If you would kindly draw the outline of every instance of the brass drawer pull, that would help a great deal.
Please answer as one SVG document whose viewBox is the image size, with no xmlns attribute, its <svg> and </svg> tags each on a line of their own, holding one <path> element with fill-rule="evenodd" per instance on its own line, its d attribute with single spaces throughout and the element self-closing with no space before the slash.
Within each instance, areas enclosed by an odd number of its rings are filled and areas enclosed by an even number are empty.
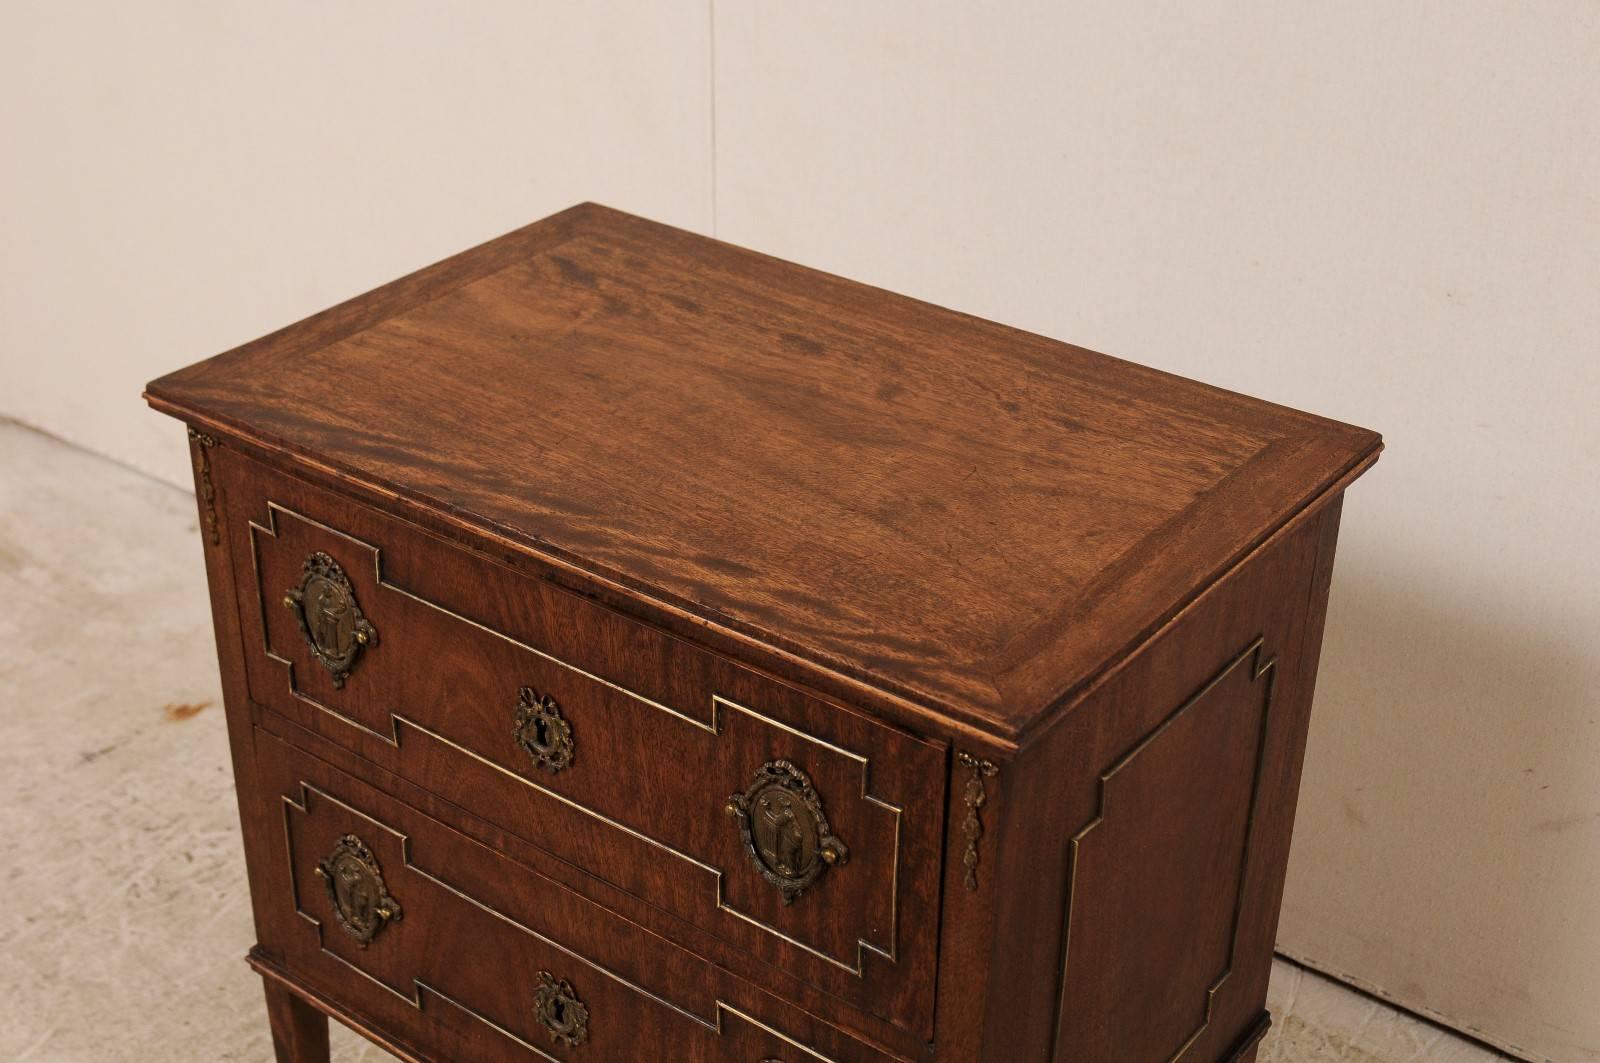
<svg viewBox="0 0 1600 1063">
<path fill-rule="evenodd" d="M 389 922 L 399 922 L 402 914 L 400 906 L 387 892 L 379 866 L 369 847 L 354 834 L 346 834 L 331 853 L 316 866 L 315 873 L 323 879 L 338 923 L 364 949 Z"/>
<path fill-rule="evenodd" d="M 832 836 L 817 793 L 806 773 L 786 760 L 768 762 L 757 771 L 748 791 L 731 796 L 725 811 L 737 821 L 747 853 L 764 879 L 781 891 L 784 905 L 794 902 L 829 866 L 843 866 L 850 852 L 841 840 Z"/>
<path fill-rule="evenodd" d="M 539 1022 L 550 1034 L 555 1043 L 571 1047 L 580 1046 L 587 1038 L 589 1013 L 587 1008 L 579 999 L 569 981 L 557 979 L 547 971 L 540 971 L 540 984 L 535 993 L 535 1013 Z"/>
<path fill-rule="evenodd" d="M 359 608 L 353 588 L 342 567 L 328 554 L 318 551 L 305 559 L 300 584 L 286 592 L 283 603 L 295 615 L 300 631 L 315 659 L 330 672 L 335 688 L 342 688 L 363 649 L 377 645 L 377 632 Z"/>
<path fill-rule="evenodd" d="M 574 743 L 571 725 L 562 715 L 556 702 L 547 695 L 539 695 L 532 688 L 522 687 L 519 692 L 513 735 L 519 746 L 527 752 L 539 768 L 551 773 L 558 773 L 571 765 L 574 758 Z"/>
</svg>

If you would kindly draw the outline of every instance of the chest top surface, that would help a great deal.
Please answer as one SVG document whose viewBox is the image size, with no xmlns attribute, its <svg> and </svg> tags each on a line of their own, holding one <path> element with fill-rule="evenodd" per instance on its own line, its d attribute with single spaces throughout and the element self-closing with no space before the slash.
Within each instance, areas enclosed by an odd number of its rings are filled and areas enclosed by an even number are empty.
<svg viewBox="0 0 1600 1063">
<path fill-rule="evenodd" d="M 1019 737 L 1065 694 L 1129 649 L 1282 524 L 1376 458 L 1378 435 L 875 289 L 587 203 L 459 255 L 290 327 L 152 382 L 146 395 L 156 408 L 227 433 L 602 578 L 635 594 L 1004 738 Z"/>
</svg>

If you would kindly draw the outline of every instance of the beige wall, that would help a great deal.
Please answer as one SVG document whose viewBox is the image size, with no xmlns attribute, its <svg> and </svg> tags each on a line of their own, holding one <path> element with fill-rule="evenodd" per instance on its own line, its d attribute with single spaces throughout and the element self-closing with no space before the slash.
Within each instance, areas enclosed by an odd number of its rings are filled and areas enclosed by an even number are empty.
<svg viewBox="0 0 1600 1063">
<path fill-rule="evenodd" d="M 572 201 L 590 197 L 963 309 L 1384 431 L 1391 449 L 1349 499 L 1281 938 L 1284 950 L 1533 1058 L 1600 1061 L 1600 511 L 1600 9 L 1586 0 L 1534 2 L 936 4 L 906 0 L 784 5 L 723 0 L 716 4 L 458 6 L 472 15 L 430 19 L 434 6 L 306 6 L 267 22 L 253 5 L 167 4 L 164 19 L 41 5 L 0 14 L 0 108 L 5 120 L 1 410 L 180 480 L 182 445 L 133 400 L 143 380 Z"/>
<path fill-rule="evenodd" d="M 709 22 L 704 0 L 411 2 L 263 3 L 258 0 L 170 0 L 136 4 L 2 0 L 0 21 L 0 411 L 175 481 L 188 482 L 181 436 L 140 407 L 139 391 L 150 377 L 247 340 L 452 253 L 586 198 L 615 203 L 688 228 L 710 229 Z"/>
</svg>

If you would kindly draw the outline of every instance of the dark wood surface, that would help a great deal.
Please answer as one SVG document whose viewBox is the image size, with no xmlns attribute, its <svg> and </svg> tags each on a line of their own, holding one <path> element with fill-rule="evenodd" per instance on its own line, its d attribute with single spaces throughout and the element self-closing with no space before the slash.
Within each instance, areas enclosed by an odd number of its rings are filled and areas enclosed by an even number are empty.
<svg viewBox="0 0 1600 1063">
<path fill-rule="evenodd" d="M 467 528 L 602 578 L 653 606 L 905 698 L 936 715 L 1013 741 L 1040 724 L 1071 694 L 1142 641 L 1197 591 L 1379 449 L 1377 435 L 863 286 L 593 205 L 582 205 L 280 332 L 151 383 L 147 397 L 159 408 L 265 446 L 440 527 Z"/>
<path fill-rule="evenodd" d="M 930 1063 L 1249 1063 L 1257 1050 L 1344 489 L 1377 458 L 1377 436 L 772 260 L 601 208 L 584 205 L 149 386 L 151 404 L 188 420 L 223 684 L 258 941 L 253 951 L 281 1060 L 324 1063 L 324 1013 L 410 1060 L 924 1060 Z M 722 805 L 773 757 L 803 765 L 852 855 L 787 907 L 751 869 Z M 282 597 L 314 550 L 341 564 L 376 635 L 342 687 L 314 662 Z M 362 949 L 333 924 L 315 859 L 352 831 L 370 844 L 405 915 Z M 511 736 L 518 688 L 554 696 L 574 728 L 576 760 L 558 775 L 535 770 Z M 542 969 L 568 977 L 594 1007 L 594 1040 L 572 1049 L 541 1041 L 529 997 Z"/>
</svg>

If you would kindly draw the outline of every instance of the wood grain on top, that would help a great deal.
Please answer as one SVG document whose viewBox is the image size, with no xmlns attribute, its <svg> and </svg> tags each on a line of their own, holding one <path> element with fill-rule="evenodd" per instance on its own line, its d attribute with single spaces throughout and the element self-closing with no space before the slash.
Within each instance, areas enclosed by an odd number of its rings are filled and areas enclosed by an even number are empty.
<svg viewBox="0 0 1600 1063">
<path fill-rule="evenodd" d="M 1378 435 L 929 305 L 594 205 L 582 205 L 149 385 L 151 404 L 189 420 L 242 434 L 599 575 L 657 601 L 1004 738 L 1017 738 L 1073 689 L 1127 651 L 1261 540 L 1377 453 Z"/>
</svg>

